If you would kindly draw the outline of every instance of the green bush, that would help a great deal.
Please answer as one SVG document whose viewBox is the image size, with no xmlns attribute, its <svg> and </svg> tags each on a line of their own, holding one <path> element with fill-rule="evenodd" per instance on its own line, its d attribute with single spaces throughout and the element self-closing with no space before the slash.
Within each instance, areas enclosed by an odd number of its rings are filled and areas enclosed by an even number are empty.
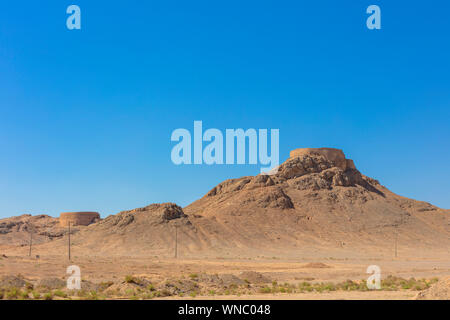
<svg viewBox="0 0 450 320">
<path fill-rule="evenodd" d="M 66 298 L 67 296 L 68 295 L 64 292 L 60 290 L 57 290 L 53 292 L 54 296 L 60 297 L 62 298 Z"/>
<path fill-rule="evenodd" d="M 136 279 L 131 275 L 126 275 L 125 278 L 125 282 L 128 283 L 136 283 Z"/>
<path fill-rule="evenodd" d="M 20 290 L 16 288 L 10 288 L 8 292 L 6 294 L 6 298 L 9 299 L 17 299 L 20 293 Z"/>
<path fill-rule="evenodd" d="M 53 296 L 52 293 L 48 293 L 44 294 L 43 298 L 45 299 L 43 300 L 53 300 Z"/>
<path fill-rule="evenodd" d="M 260 289 L 260 293 L 271 293 L 272 291 L 270 287 L 266 286 Z"/>
<path fill-rule="evenodd" d="M 27 290 L 23 291 L 22 290 L 19 294 L 20 298 L 24 299 L 28 299 L 29 297 L 29 291 Z"/>
</svg>

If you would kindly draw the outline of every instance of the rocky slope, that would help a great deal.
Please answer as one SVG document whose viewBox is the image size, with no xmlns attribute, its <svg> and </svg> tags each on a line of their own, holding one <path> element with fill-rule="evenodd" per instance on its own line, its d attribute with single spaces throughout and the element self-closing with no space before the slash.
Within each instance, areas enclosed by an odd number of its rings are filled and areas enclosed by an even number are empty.
<svg viewBox="0 0 450 320">
<path fill-rule="evenodd" d="M 314 149 L 298 149 L 291 152 L 291 157 L 279 167 L 276 174 L 244 177 L 225 181 L 215 187 L 203 197 L 183 209 L 174 204 L 154 204 L 146 207 L 119 213 L 87 227 L 79 227 L 73 236 L 73 249 L 81 254 L 128 255 L 173 255 L 176 245 L 180 255 L 210 254 L 216 256 L 259 255 L 313 255 L 318 253 L 341 252 L 345 255 L 354 254 L 392 254 L 396 240 L 403 254 L 419 251 L 438 254 L 447 253 L 450 246 L 450 210 L 444 210 L 427 203 L 401 197 L 391 192 L 377 181 L 360 173 L 351 160 L 347 159 L 341 150 L 326 148 Z M 49 242 L 41 246 L 43 251 L 62 253 L 66 250 L 66 235 L 60 240 Z"/>
<path fill-rule="evenodd" d="M 391 250 L 396 237 L 399 243 L 431 248 L 439 247 L 446 251 L 450 244 L 450 210 L 442 210 L 428 203 L 408 199 L 394 194 L 374 179 L 364 176 L 355 167 L 352 160 L 346 159 L 341 150 L 323 148 L 293 150 L 289 159 L 280 166 L 277 173 L 270 176 L 265 175 L 228 180 L 215 187 L 203 197 L 185 208 L 184 212 L 190 216 L 197 215 L 214 220 L 214 228 L 217 235 L 226 233 L 226 239 L 233 239 L 236 245 L 243 245 L 263 249 L 268 247 L 280 250 L 302 250 L 306 247 L 313 248 L 348 248 L 352 250 L 365 250 L 369 248 L 374 251 Z M 199 230 L 211 233 L 211 225 L 207 230 L 201 228 L 199 223 Z"/>
<path fill-rule="evenodd" d="M 57 218 L 54 218 L 47 215 L 40 215 L 34 216 L 27 214 L 23 215 L 4 219 L 0 219 L 0 245 L 17 245 L 19 246 L 28 245 L 30 240 L 30 230 L 33 234 L 33 243 L 37 244 L 46 242 L 63 237 L 66 231 L 59 226 L 59 222 Z"/>
</svg>

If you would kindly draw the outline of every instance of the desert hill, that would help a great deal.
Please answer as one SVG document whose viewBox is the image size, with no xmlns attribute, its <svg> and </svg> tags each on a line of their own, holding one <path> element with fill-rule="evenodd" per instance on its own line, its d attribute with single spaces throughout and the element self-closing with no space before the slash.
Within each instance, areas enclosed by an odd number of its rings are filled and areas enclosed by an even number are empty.
<svg viewBox="0 0 450 320">
<path fill-rule="evenodd" d="M 214 188 L 203 197 L 185 208 L 184 212 L 188 215 L 202 215 L 215 221 L 216 231 L 226 230 L 228 238 L 254 248 L 270 247 L 279 250 L 304 250 L 304 248 L 346 248 L 358 251 L 391 249 L 397 233 L 399 242 L 408 243 L 413 248 L 442 248 L 445 252 L 450 246 L 450 210 L 442 210 L 430 204 L 401 197 L 391 192 L 377 181 L 361 174 L 351 160 L 347 159 L 341 150 L 326 148 L 319 149 L 298 149 L 291 152 L 291 157 L 280 166 L 276 174 L 227 180 Z"/>
<path fill-rule="evenodd" d="M 25 214 L 23 215 L 4 219 L 0 219 L 0 245 L 15 245 L 19 246 L 24 245 L 28 245 L 30 240 L 30 231 L 34 232 L 32 241 L 36 244 L 48 242 L 61 237 L 66 233 L 66 229 L 60 227 L 58 218 L 54 218 L 47 215 L 39 215 L 33 216 L 29 214 Z"/>
<path fill-rule="evenodd" d="M 392 254 L 395 240 L 403 252 L 448 253 L 450 245 L 450 211 L 438 208 L 428 203 L 401 197 L 391 192 L 377 181 L 361 174 L 341 150 L 328 148 L 315 149 L 298 149 L 291 152 L 290 158 L 282 164 L 274 174 L 243 177 L 222 182 L 201 198 L 183 209 L 172 203 L 158 204 L 119 213 L 86 227 L 81 226 L 76 228 L 72 237 L 74 251 L 83 254 L 108 255 L 160 255 L 173 256 L 176 241 L 180 255 L 191 256 L 200 254 L 213 256 L 274 255 L 328 254 L 329 252 L 359 255 L 370 254 Z M 64 253 L 67 246 L 67 235 L 56 233 L 59 237 L 43 237 L 39 250 L 51 253 Z M 13 234 L 0 235 L 0 244 L 4 244 L 20 234 L 20 230 Z M 56 223 L 50 219 L 49 226 Z M 4 222 L 0 219 L 0 230 Z"/>
</svg>

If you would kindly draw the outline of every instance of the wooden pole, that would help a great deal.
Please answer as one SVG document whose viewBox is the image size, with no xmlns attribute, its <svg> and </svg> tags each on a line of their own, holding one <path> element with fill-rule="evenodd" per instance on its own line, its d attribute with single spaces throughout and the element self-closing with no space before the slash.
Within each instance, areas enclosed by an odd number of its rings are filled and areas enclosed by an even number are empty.
<svg viewBox="0 0 450 320">
<path fill-rule="evenodd" d="M 31 258 L 32 248 L 32 231 L 30 228 L 30 235 L 29 250 L 29 255 Z"/>
<path fill-rule="evenodd" d="M 70 226 L 71 222 L 69 222 L 69 226 L 68 241 L 68 253 L 69 261 L 71 261 L 71 240 L 70 236 L 71 232 Z"/>
<path fill-rule="evenodd" d="M 397 249 L 398 235 L 398 231 L 396 232 L 395 241 L 395 258 L 397 258 Z"/>
<path fill-rule="evenodd" d="M 177 258 L 177 253 L 178 243 L 177 245 L 178 239 L 178 227 L 176 224 L 175 229 L 175 258 Z"/>
</svg>

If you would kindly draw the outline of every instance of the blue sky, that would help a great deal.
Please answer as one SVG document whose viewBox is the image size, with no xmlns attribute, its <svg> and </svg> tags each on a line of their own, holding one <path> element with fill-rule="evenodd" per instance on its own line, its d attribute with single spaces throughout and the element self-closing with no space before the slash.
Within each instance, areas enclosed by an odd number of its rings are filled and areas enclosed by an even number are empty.
<svg viewBox="0 0 450 320">
<path fill-rule="evenodd" d="M 302 147 L 341 147 L 362 173 L 375 178 L 398 194 L 450 208 L 450 129 L 448 123 L 450 116 L 450 3 L 446 1 L 251 1 L 71 1 L 15 1 L 2 4 L 0 22 L 0 217 L 29 213 L 57 215 L 62 211 L 97 210 L 104 216 L 155 202 L 175 202 L 183 206 L 199 198 L 224 179 L 259 173 L 259 165 L 209 166 L 175 166 L 170 159 L 172 131 L 177 128 L 193 129 L 193 120 L 202 120 L 204 128 L 278 128 L 280 132 L 280 159 L 286 159 L 291 149 Z M 69 31 L 66 27 L 66 9 L 71 3 L 81 7 L 82 30 Z M 382 30 L 366 29 L 366 9 L 371 3 L 381 6 Z"/>
</svg>

